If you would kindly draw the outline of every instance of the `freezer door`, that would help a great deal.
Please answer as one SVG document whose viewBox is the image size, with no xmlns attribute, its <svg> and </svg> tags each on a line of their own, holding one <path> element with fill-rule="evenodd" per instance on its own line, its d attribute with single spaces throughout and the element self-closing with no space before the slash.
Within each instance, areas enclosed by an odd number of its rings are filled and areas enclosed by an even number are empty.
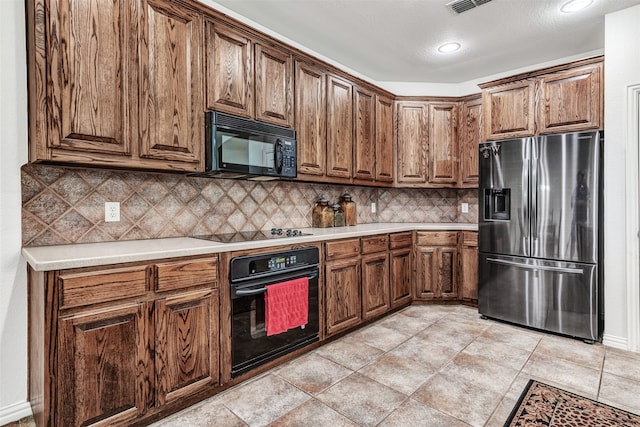
<svg viewBox="0 0 640 427">
<path fill-rule="evenodd" d="M 530 138 L 492 142 L 480 144 L 479 163 L 479 250 L 483 252 L 526 256 L 530 255 L 530 245 L 529 198 L 528 194 L 529 182 L 529 163 Z"/>
<path fill-rule="evenodd" d="M 492 254 L 480 254 L 479 265 L 479 284 L 478 295 L 479 313 L 486 316 L 530 327 L 595 341 L 599 340 L 597 268 L 592 264 L 573 263 L 539 260 L 528 258 L 500 256 Z"/>
<path fill-rule="evenodd" d="M 532 159 L 532 186 L 531 200 L 532 206 L 531 223 L 532 243 L 532 256 L 538 258 L 591 263 L 597 262 L 598 244 L 598 215 L 600 160 L 600 140 L 598 132 L 542 136 L 533 141 L 531 153 Z"/>
</svg>

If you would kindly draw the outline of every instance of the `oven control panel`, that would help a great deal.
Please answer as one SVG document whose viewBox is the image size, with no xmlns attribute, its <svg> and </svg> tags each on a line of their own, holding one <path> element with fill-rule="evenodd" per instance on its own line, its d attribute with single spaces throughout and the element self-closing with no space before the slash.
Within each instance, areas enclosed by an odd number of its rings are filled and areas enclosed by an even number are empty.
<svg viewBox="0 0 640 427">
<path fill-rule="evenodd" d="M 269 253 L 237 257 L 231 259 L 230 270 L 230 280 L 232 283 L 249 279 L 258 276 L 263 276 L 283 272 L 290 270 L 298 270 L 310 266 L 315 266 L 319 264 L 319 250 L 315 247 L 310 247 L 274 253 Z"/>
</svg>

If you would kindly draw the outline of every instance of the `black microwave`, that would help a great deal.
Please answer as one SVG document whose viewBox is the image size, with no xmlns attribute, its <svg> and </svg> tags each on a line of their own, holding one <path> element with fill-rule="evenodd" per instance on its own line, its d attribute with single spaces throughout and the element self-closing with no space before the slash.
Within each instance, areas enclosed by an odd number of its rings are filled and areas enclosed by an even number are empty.
<svg viewBox="0 0 640 427">
<path fill-rule="evenodd" d="M 229 178 L 247 178 L 260 179 L 295 178 L 297 174 L 296 155 L 296 131 L 291 129 L 264 123 L 219 112 L 212 111 L 205 113 L 205 175 Z"/>
</svg>

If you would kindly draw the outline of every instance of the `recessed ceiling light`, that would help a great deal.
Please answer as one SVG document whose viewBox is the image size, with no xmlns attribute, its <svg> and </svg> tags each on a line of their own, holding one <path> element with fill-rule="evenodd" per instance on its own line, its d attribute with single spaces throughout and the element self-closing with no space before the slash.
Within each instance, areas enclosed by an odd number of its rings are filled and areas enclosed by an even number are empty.
<svg viewBox="0 0 640 427">
<path fill-rule="evenodd" d="M 579 11 L 589 6 L 594 1 L 592 0 L 571 0 L 566 3 L 562 6 L 560 10 L 563 12 L 567 13 L 571 13 Z"/>
<path fill-rule="evenodd" d="M 456 51 L 462 46 L 460 44 L 455 42 L 450 42 L 452 43 L 448 43 L 441 45 L 438 49 L 438 51 L 442 53 L 448 53 Z"/>
</svg>

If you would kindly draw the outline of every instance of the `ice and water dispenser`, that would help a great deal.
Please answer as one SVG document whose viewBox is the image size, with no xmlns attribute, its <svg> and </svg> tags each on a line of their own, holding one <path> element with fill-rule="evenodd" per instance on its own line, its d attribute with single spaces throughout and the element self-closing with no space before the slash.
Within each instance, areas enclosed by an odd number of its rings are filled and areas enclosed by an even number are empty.
<svg viewBox="0 0 640 427">
<path fill-rule="evenodd" d="M 485 220 L 510 220 L 510 188 L 486 188 L 484 191 L 484 212 Z"/>
</svg>

